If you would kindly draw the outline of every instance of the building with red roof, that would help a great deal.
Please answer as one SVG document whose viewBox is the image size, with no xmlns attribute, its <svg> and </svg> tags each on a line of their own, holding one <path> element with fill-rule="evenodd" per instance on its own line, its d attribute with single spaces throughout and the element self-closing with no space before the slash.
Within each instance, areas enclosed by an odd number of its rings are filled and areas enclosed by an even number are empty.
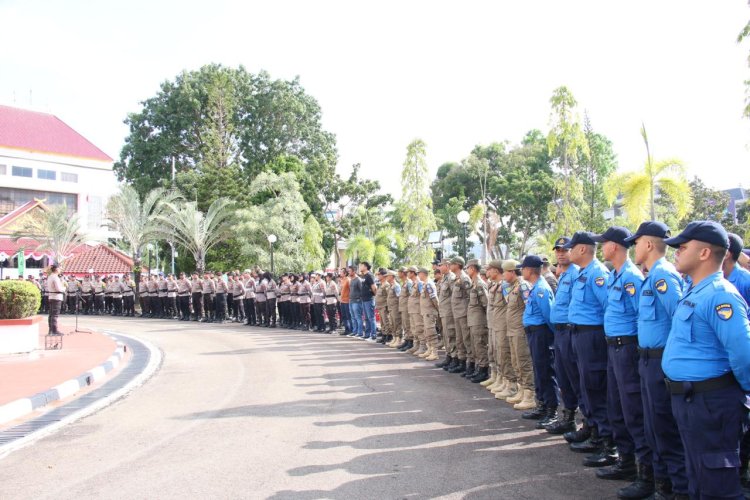
<svg viewBox="0 0 750 500">
<path fill-rule="evenodd" d="M 38 201 L 47 206 L 66 205 L 72 213 L 77 213 L 84 232 L 100 242 L 119 236 L 104 225 L 106 201 L 117 191 L 117 180 L 112 170 L 113 159 L 78 132 L 55 115 L 13 107 L 0 105 L 0 228 L 31 210 L 38 209 Z M 13 264 L 7 254 L 18 248 L 0 233 L 0 268 L 9 271 Z M 32 258 L 40 255 L 27 255 Z"/>
<path fill-rule="evenodd" d="M 63 268 L 63 273 L 69 275 L 74 275 L 77 277 L 94 274 L 102 276 L 105 275 L 120 275 L 129 274 L 133 268 L 133 260 L 129 257 L 120 251 L 105 245 L 98 245 L 76 254 L 64 261 Z M 145 267 L 143 272 L 147 273 L 148 271 Z"/>
</svg>

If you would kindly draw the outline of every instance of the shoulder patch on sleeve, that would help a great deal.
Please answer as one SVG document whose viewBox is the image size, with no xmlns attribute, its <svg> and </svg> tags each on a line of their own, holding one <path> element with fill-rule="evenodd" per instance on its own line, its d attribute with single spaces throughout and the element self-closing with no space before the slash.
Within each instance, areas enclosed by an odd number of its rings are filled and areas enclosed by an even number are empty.
<svg viewBox="0 0 750 500">
<path fill-rule="evenodd" d="M 727 303 L 723 303 L 716 306 L 715 309 L 717 314 L 722 320 L 726 321 L 732 318 L 733 314 L 733 309 L 731 304 Z"/>
<path fill-rule="evenodd" d="M 654 286 L 659 293 L 664 294 L 668 289 L 668 285 L 665 279 L 659 279 L 659 280 L 655 282 Z"/>
<path fill-rule="evenodd" d="M 635 288 L 634 283 L 630 282 L 624 285 L 624 289 L 630 296 L 634 296 L 636 292 Z"/>
<path fill-rule="evenodd" d="M 600 287 L 604 285 L 605 283 L 605 278 L 602 276 L 598 277 L 597 277 L 594 281 L 596 285 Z"/>
<path fill-rule="evenodd" d="M 537 294 L 539 298 L 544 298 L 544 294 L 545 296 L 544 292 L 538 292 Z"/>
</svg>

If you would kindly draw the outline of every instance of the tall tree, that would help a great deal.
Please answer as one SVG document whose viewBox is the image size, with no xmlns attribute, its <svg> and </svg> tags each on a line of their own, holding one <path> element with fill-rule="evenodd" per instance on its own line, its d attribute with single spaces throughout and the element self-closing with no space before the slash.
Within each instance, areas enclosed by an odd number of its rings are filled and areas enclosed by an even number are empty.
<svg viewBox="0 0 750 500">
<path fill-rule="evenodd" d="M 131 185 L 120 185 L 119 192 L 110 198 L 106 206 L 107 219 L 111 222 L 113 229 L 119 232 L 132 253 L 133 258 L 135 278 L 136 282 L 140 281 L 143 248 L 148 241 L 160 232 L 155 222 L 155 217 L 163 208 L 163 203 L 176 201 L 180 196 L 178 192 L 159 188 L 155 188 L 146 194 L 142 201 L 136 190 Z"/>
<path fill-rule="evenodd" d="M 641 171 L 624 173 L 610 178 L 607 189 L 608 201 L 613 201 L 619 192 L 622 196 L 622 203 L 625 210 L 628 224 L 633 227 L 637 227 L 639 223 L 647 219 L 654 220 L 660 219 L 675 225 L 689 213 L 692 207 L 692 196 L 689 184 L 685 176 L 685 170 L 681 160 L 674 158 L 655 160 L 652 156 L 645 126 L 641 126 L 641 133 L 647 153 L 644 166 Z M 657 201 L 659 197 L 669 199 L 669 204 L 659 210 Z"/>
<path fill-rule="evenodd" d="M 276 271 L 297 271 L 305 267 L 307 256 L 299 251 L 303 244 L 305 221 L 310 211 L 301 194 L 299 185 L 294 174 L 289 172 L 281 174 L 264 172 L 258 175 L 248 188 L 249 193 L 257 203 L 238 212 L 239 222 L 235 230 L 242 243 L 242 253 L 247 264 L 258 264 L 264 267 L 270 267 L 270 255 L 267 237 L 272 234 L 278 238 L 274 246 L 274 262 Z"/>
<path fill-rule="evenodd" d="M 202 274 L 206 269 L 206 257 L 208 252 L 218 244 L 234 236 L 236 222 L 234 205 L 231 200 L 224 198 L 218 198 L 209 207 L 205 214 L 199 210 L 195 202 L 163 202 L 163 210 L 154 216 L 160 236 L 165 239 L 173 238 L 176 243 L 192 254 L 196 264 L 196 271 Z"/>
<path fill-rule="evenodd" d="M 31 217 L 27 218 L 19 229 L 13 233 L 12 239 L 24 245 L 32 245 L 35 252 L 50 252 L 52 256 L 52 261 L 64 268 L 64 262 L 71 254 L 74 249 L 87 241 L 88 237 L 81 229 L 79 217 L 76 212 L 70 213 L 66 205 L 47 207 L 34 213 Z"/>
<path fill-rule="evenodd" d="M 304 224 L 302 236 L 302 242 L 300 249 L 304 259 L 304 269 L 321 269 L 325 264 L 325 254 L 322 245 L 323 233 L 320 225 L 313 215 L 308 215 Z"/>
<path fill-rule="evenodd" d="M 607 228 L 603 213 L 609 206 L 606 195 L 605 188 L 607 180 L 617 169 L 617 159 L 610 140 L 606 137 L 594 131 L 587 113 L 584 113 L 584 132 L 589 153 L 588 157 L 583 156 L 581 164 L 582 192 L 586 209 L 581 211 L 581 220 L 583 225 L 588 231 L 602 232 Z"/>
<path fill-rule="evenodd" d="M 429 233 L 435 229 L 436 225 L 435 217 L 432 210 L 432 201 L 429 189 L 428 169 L 426 161 L 426 144 L 420 139 L 416 139 L 407 146 L 407 152 L 402 171 L 402 196 L 400 201 L 403 226 L 403 233 L 410 239 L 416 239 L 417 243 L 411 243 L 407 250 L 407 255 L 412 265 L 427 265 L 432 259 L 432 252 L 426 243 Z"/>
<path fill-rule="evenodd" d="M 262 172 L 282 173 L 288 164 L 278 158 L 294 157 L 300 166 L 295 172 L 304 197 L 317 216 L 322 218 L 322 207 L 319 194 L 334 173 L 336 158 L 335 137 L 321 128 L 321 108 L 315 99 L 304 91 L 298 80 L 273 80 L 267 72 L 248 73 L 243 67 L 231 68 L 211 63 L 195 71 L 184 71 L 173 80 L 164 82 L 156 95 L 142 102 L 142 110 L 129 115 L 125 121 L 130 131 L 114 169 L 119 179 L 130 181 L 141 195 L 160 185 L 171 184 L 174 164 L 176 182 L 182 173 L 194 172 L 199 174 L 181 181 L 194 186 L 194 191 L 184 193 L 204 210 L 218 197 L 234 196 L 233 190 L 251 181 Z M 237 201 L 242 205 L 244 201 L 241 196 Z"/>
<path fill-rule="evenodd" d="M 588 158 L 589 154 L 588 144 L 577 113 L 577 101 L 567 87 L 561 86 L 554 91 L 550 100 L 551 108 L 551 129 L 547 137 L 548 150 L 553 160 L 553 164 L 557 175 L 555 176 L 556 200 L 551 207 L 551 217 L 561 233 L 570 234 L 582 227 L 580 206 L 583 207 L 582 188 L 578 170 L 580 160 Z"/>
</svg>

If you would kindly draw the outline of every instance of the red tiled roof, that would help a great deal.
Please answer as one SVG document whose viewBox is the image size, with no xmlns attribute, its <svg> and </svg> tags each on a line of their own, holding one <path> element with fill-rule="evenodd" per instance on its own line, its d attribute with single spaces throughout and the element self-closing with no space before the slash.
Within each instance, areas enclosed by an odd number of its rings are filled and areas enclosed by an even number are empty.
<svg viewBox="0 0 750 500">
<path fill-rule="evenodd" d="M 0 146 L 29 151 L 92 159 L 109 162 L 114 161 L 109 156 L 54 115 L 0 105 Z"/>
<path fill-rule="evenodd" d="M 63 264 L 63 272 L 66 274 L 73 274 L 78 275 L 89 274 L 89 270 L 93 269 L 94 274 L 102 275 L 105 274 L 123 274 L 131 272 L 133 265 L 133 260 L 121 252 L 105 245 L 99 245 L 69 258 Z"/>
<path fill-rule="evenodd" d="M 45 256 L 51 257 L 51 251 L 39 252 L 36 251 L 40 244 L 39 242 L 30 238 L 21 238 L 18 242 L 14 242 L 10 237 L 0 237 L 0 260 L 14 258 L 19 251 L 23 248 L 25 258 L 32 258 L 38 261 Z M 90 245 L 84 244 L 75 247 L 69 255 L 74 256 L 92 248 Z"/>
</svg>

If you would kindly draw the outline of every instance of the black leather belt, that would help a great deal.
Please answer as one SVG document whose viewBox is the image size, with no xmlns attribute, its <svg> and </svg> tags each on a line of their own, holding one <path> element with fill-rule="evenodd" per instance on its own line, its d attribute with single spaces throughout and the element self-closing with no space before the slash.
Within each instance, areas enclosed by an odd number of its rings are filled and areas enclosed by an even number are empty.
<svg viewBox="0 0 750 500">
<path fill-rule="evenodd" d="M 640 348 L 639 346 L 638 351 L 641 358 L 660 359 L 663 357 L 664 348 Z"/>
<path fill-rule="evenodd" d="M 665 382 L 670 393 L 674 395 L 678 395 L 683 394 L 688 395 L 717 390 L 737 385 L 739 385 L 733 373 L 730 372 L 722 376 L 702 381 L 692 382 L 685 382 L 675 381 L 665 378 Z"/>
<path fill-rule="evenodd" d="M 560 331 L 565 330 L 571 328 L 571 325 L 567 323 L 557 323 L 553 325 L 556 331 Z"/>
<path fill-rule="evenodd" d="M 547 325 L 531 325 L 524 328 L 527 334 L 528 333 L 529 333 L 537 331 L 549 331 L 549 329 Z"/>
<path fill-rule="evenodd" d="M 603 325 L 579 325 L 571 324 L 571 331 L 575 333 L 584 332 L 595 332 L 604 331 Z"/>
<path fill-rule="evenodd" d="M 621 346 L 637 343 L 637 335 L 633 335 L 629 336 L 615 336 L 617 337 L 607 336 L 606 341 L 608 345 Z"/>
</svg>

